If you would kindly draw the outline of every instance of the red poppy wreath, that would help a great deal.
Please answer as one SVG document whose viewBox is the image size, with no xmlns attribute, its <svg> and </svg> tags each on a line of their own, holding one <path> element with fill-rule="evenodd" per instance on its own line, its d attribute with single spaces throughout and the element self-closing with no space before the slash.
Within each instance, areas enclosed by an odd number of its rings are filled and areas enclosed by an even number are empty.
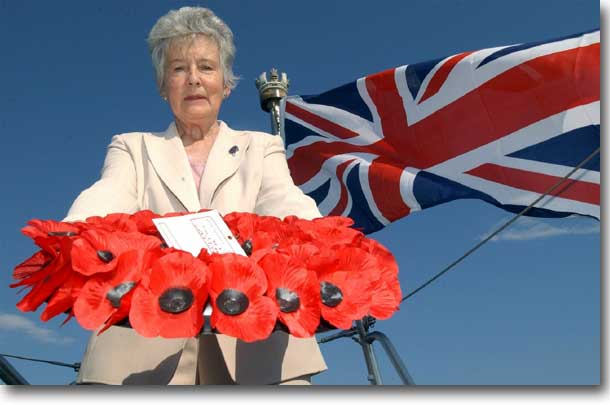
<svg viewBox="0 0 610 405">
<path fill-rule="evenodd" d="M 16 305 L 22 311 L 35 311 L 46 302 L 41 319 L 46 321 L 62 313 L 68 314 L 65 322 L 74 317 L 83 328 L 102 332 L 114 325 L 130 326 L 143 337 L 196 337 L 202 330 L 206 321 L 203 312 L 208 302 L 212 308 L 209 327 L 215 332 L 235 337 L 247 342 L 265 339 L 276 329 L 284 330 L 297 337 L 311 337 L 324 325 L 348 330 L 354 321 L 367 315 L 386 320 L 398 309 L 401 298 L 397 264 L 393 256 L 385 247 L 352 228 L 353 220 L 343 217 L 328 217 L 306 220 L 291 216 L 284 219 L 247 213 L 230 213 L 223 218 L 247 256 L 231 253 L 211 254 L 203 248 L 197 256 L 166 246 L 152 219 L 189 213 L 174 213 L 163 216 L 144 209 L 134 214 L 110 214 L 104 217 L 91 217 L 82 222 L 67 223 L 49 220 L 31 220 L 22 230 L 40 249 L 14 268 L 12 286 L 29 290 Z"/>
</svg>

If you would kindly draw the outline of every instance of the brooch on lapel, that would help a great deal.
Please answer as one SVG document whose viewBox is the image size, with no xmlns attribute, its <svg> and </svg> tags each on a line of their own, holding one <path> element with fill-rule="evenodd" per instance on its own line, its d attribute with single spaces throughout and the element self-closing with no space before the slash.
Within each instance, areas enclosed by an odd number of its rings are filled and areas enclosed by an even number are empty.
<svg viewBox="0 0 610 405">
<path fill-rule="evenodd" d="M 239 149 L 238 146 L 235 145 L 233 146 L 229 149 L 229 154 L 231 154 L 234 158 L 237 153 Z"/>
</svg>

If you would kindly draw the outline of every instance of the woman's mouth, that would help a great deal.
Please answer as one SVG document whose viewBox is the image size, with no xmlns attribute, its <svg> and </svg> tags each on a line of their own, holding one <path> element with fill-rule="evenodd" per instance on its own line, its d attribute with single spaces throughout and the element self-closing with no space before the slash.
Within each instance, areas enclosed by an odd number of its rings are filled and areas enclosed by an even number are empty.
<svg viewBox="0 0 610 405">
<path fill-rule="evenodd" d="M 206 97 L 201 95 L 192 95 L 185 97 L 184 100 L 189 101 L 201 100 L 206 99 Z"/>
</svg>

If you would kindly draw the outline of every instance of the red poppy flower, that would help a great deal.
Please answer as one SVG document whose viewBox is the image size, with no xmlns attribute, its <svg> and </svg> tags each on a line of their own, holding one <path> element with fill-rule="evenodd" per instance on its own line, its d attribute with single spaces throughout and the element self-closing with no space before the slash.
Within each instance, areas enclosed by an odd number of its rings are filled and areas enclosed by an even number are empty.
<svg viewBox="0 0 610 405">
<path fill-rule="evenodd" d="M 181 212 L 169 212 L 162 215 L 160 216 L 163 218 L 167 218 L 171 217 L 182 216 L 192 214 L 192 213 L 187 211 L 183 211 Z"/>
<path fill-rule="evenodd" d="M 53 266 L 47 266 L 44 270 L 47 276 L 33 284 L 30 291 L 16 304 L 17 308 L 24 312 L 32 311 L 36 311 L 41 304 L 48 300 L 53 293 L 62 285 L 63 285 L 72 273 L 72 270 L 69 264 L 62 261 L 56 261 Z M 17 283 L 10 286 L 13 287 L 17 286 Z"/>
<path fill-rule="evenodd" d="M 258 216 L 258 221 L 256 222 L 256 226 L 255 231 L 266 232 L 272 234 L 282 233 L 286 229 L 285 225 L 282 220 L 274 216 Z"/>
<path fill-rule="evenodd" d="M 305 267 L 309 268 L 309 264 L 316 260 L 316 258 L 319 253 L 321 249 L 313 243 L 309 242 L 307 243 L 296 244 L 286 247 L 279 247 L 276 251 L 289 255 L 294 260 L 298 261 L 300 263 Z"/>
<path fill-rule="evenodd" d="M 229 228 L 235 236 L 239 239 L 247 239 L 251 237 L 254 233 L 259 216 L 255 214 L 251 213 L 232 212 L 223 216 L 223 219 Z"/>
<path fill-rule="evenodd" d="M 211 326 L 224 334 L 238 338 L 246 342 L 251 342 L 267 338 L 274 328 L 278 313 L 278 309 L 272 299 L 263 295 L 267 289 L 267 281 L 263 270 L 255 263 L 244 256 L 233 254 L 213 255 L 213 259 L 209 266 L 212 276 L 212 281 L 210 285 L 210 296 L 213 308 L 211 319 Z"/>
<path fill-rule="evenodd" d="M 298 226 L 298 222 L 290 223 L 283 221 L 277 236 L 278 243 L 277 246 L 278 249 L 290 249 L 295 246 L 299 246 L 309 244 L 312 246 L 317 243 L 315 242 L 311 234 L 304 232 L 301 227 Z M 299 221 L 305 221 L 304 219 Z"/>
<path fill-rule="evenodd" d="M 34 219 L 27 222 L 28 225 L 21 230 L 23 234 L 33 239 L 40 238 L 51 238 L 59 236 L 74 236 L 79 232 L 79 228 L 75 225 L 58 221 Z"/>
<path fill-rule="evenodd" d="M 10 285 L 11 288 L 25 286 L 32 291 L 17 305 L 25 311 L 33 311 L 48 298 L 63 280 L 50 280 L 58 275 L 64 276 L 70 268 L 70 251 L 72 244 L 71 238 L 64 236 L 55 236 L 51 237 L 37 237 L 33 240 L 42 248 L 42 255 L 34 255 L 16 268 L 14 274 L 19 281 Z M 41 266 L 36 265 L 42 260 L 44 260 Z"/>
<path fill-rule="evenodd" d="M 268 254 L 278 253 L 282 253 L 292 257 L 294 260 L 298 260 L 304 267 L 308 268 L 308 264 L 318 253 L 320 249 L 310 242 L 304 242 L 300 240 L 297 243 L 295 240 L 293 244 L 281 242 L 269 248 L 262 249 L 255 252 L 250 256 L 251 260 L 260 265 L 261 260 Z"/>
<path fill-rule="evenodd" d="M 354 220 L 348 217 L 338 216 L 327 216 L 315 218 L 311 220 L 304 219 L 293 215 L 285 217 L 283 221 L 290 224 L 307 223 L 314 223 L 319 226 L 332 227 L 350 227 L 354 224 Z"/>
<path fill-rule="evenodd" d="M 161 216 L 157 214 L 150 210 L 142 210 L 135 213 L 130 216 L 131 221 L 135 223 L 138 231 L 144 234 L 158 236 L 158 231 L 153 221 L 151 221 L 155 218 L 160 218 Z"/>
<path fill-rule="evenodd" d="M 284 221 L 298 227 L 310 240 L 318 245 L 325 247 L 330 247 L 350 244 L 364 235 L 362 233 L 350 227 L 354 223 L 350 218 L 335 216 L 316 218 L 312 220 L 306 220 L 293 217 L 286 217 Z"/>
<path fill-rule="evenodd" d="M 265 256 L 259 263 L 265 272 L 268 281 L 267 296 L 273 299 L 279 310 L 278 316 L 281 322 L 288 327 L 291 334 L 297 337 L 309 337 L 314 335 L 320 320 L 320 302 L 319 285 L 315 271 L 308 270 L 299 256 L 291 256 L 284 253 L 274 252 Z"/>
<path fill-rule="evenodd" d="M 67 277 L 66 281 L 56 290 L 50 298 L 44 310 L 40 315 L 40 319 L 45 322 L 58 315 L 70 311 L 88 277 L 72 271 Z"/>
<path fill-rule="evenodd" d="M 393 254 L 384 246 L 376 240 L 369 238 L 364 238 L 358 243 L 358 247 L 375 256 L 386 274 L 386 277 L 398 277 L 398 266 L 395 259 Z"/>
<path fill-rule="evenodd" d="M 381 319 L 387 319 L 398 309 L 402 298 L 402 293 L 398 276 L 398 266 L 391 252 L 378 242 L 372 239 L 366 238 L 360 242 L 360 247 L 374 256 L 380 275 L 379 279 L 372 285 L 372 300 L 369 314 L 376 318 Z"/>
<path fill-rule="evenodd" d="M 401 291 L 398 279 L 396 279 L 389 281 L 384 279 L 380 279 L 379 282 L 374 284 L 372 294 L 371 304 L 369 312 L 370 315 L 378 319 L 387 319 L 393 315 L 399 308 L 401 300 Z"/>
<path fill-rule="evenodd" d="M 55 221 L 44 221 L 36 219 L 28 222 L 28 226 L 22 228 L 22 233 L 27 236 L 31 237 L 41 250 L 14 268 L 13 278 L 20 281 L 10 286 L 15 287 L 23 285 L 32 285 L 46 278 L 58 268 L 64 265 L 66 258 L 69 259 L 71 244 L 71 237 L 78 234 L 79 229 L 73 225 Z M 61 263 L 55 263 L 63 254 Z"/>
<path fill-rule="evenodd" d="M 218 253 L 209 253 L 207 249 L 204 248 L 203 247 L 197 257 L 200 261 L 202 261 L 207 267 Z"/>
<path fill-rule="evenodd" d="M 257 235 L 256 248 L 254 246 L 255 241 L 253 241 L 260 217 L 258 215 L 251 213 L 232 212 L 224 216 L 223 219 L 248 256 L 256 249 L 260 249 L 271 246 L 273 242 L 266 234 L 262 234 Z"/>
<path fill-rule="evenodd" d="M 99 330 L 98 335 L 115 324 L 126 319 L 130 311 L 133 294 L 136 290 L 141 279 L 149 276 L 152 264 L 167 252 L 160 248 L 156 248 L 145 252 L 137 251 L 137 256 L 128 257 L 123 263 L 118 265 L 134 269 L 140 268 L 140 271 L 126 275 L 124 279 L 137 280 L 135 287 L 131 288 L 133 284 L 129 281 L 116 284 L 106 295 L 107 300 L 111 302 L 113 308 L 119 307 L 110 313 L 109 317 L 105 322 L 103 327 Z M 121 260 L 125 253 L 121 256 Z"/>
<path fill-rule="evenodd" d="M 142 279 L 141 284 L 133 295 L 129 317 L 132 327 L 141 335 L 147 337 L 161 336 L 166 338 L 193 337 L 199 333 L 204 323 L 203 314 L 203 308 L 208 296 L 207 288 L 209 277 L 209 271 L 207 266 L 189 253 L 172 249 L 170 253 L 164 255 L 153 263 L 150 273 Z"/>
<path fill-rule="evenodd" d="M 244 213 L 234 212 L 224 216 L 223 218 L 234 235 L 248 256 L 262 249 L 276 248 L 280 242 L 293 235 L 287 230 L 285 225 L 279 218 L 271 216 L 261 216 L 250 213 Z"/>
<path fill-rule="evenodd" d="M 94 229 L 110 231 L 133 232 L 137 232 L 138 228 L 136 222 L 132 220 L 130 214 L 122 213 L 112 213 L 103 217 L 97 216 L 93 216 L 86 218 L 85 223 L 80 225 L 84 228 L 84 230 L 93 228 Z"/>
<path fill-rule="evenodd" d="M 153 236 L 137 233 L 115 232 L 99 229 L 91 229 L 82 233 L 79 237 L 74 240 L 71 253 L 72 263 L 74 270 L 84 275 L 90 276 L 97 273 L 109 272 L 115 269 L 117 263 L 117 259 L 123 252 L 134 249 L 139 250 L 147 250 L 159 247 L 161 240 Z"/>
<path fill-rule="evenodd" d="M 320 284 L 321 310 L 322 317 L 336 328 L 349 329 L 353 321 L 364 317 L 368 312 L 371 304 L 372 286 L 379 276 L 374 257 L 361 249 L 353 247 L 340 247 L 332 250 L 328 249 L 311 260 L 309 265 L 316 270 Z"/>
<path fill-rule="evenodd" d="M 9 285 L 12 288 L 25 285 L 32 289 L 17 303 L 17 308 L 23 311 L 34 311 L 54 293 L 56 289 L 64 283 L 72 271 L 70 263 L 70 250 L 72 242 L 69 237 L 56 237 L 50 238 L 40 237 L 36 237 L 38 244 L 42 246 L 44 251 L 43 256 L 47 255 L 49 261 L 38 269 L 34 268 L 32 272 L 24 275 L 21 271 L 23 268 L 17 272 L 21 278 L 18 282 Z M 31 261 L 37 261 L 41 258 L 36 258 Z"/>
<path fill-rule="evenodd" d="M 150 262 L 161 254 L 159 249 L 146 251 L 140 250 L 131 250 L 122 253 L 117 261 L 116 271 L 111 273 L 99 273 L 92 276 L 87 280 L 74 304 L 74 311 L 77 321 L 83 328 L 91 330 L 97 329 L 105 323 L 115 314 L 116 321 L 128 317 L 133 291 L 141 280 L 142 276 L 150 269 Z"/>
<path fill-rule="evenodd" d="M 27 279 L 47 265 L 52 261 L 54 257 L 49 253 L 43 250 L 39 250 L 30 257 L 15 267 L 12 275 L 14 280 L 20 280 Z"/>
</svg>

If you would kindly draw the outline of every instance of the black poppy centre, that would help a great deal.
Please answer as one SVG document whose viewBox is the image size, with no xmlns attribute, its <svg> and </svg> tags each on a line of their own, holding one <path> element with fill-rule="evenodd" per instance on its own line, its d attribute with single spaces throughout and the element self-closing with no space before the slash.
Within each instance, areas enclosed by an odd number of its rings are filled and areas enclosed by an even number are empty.
<svg viewBox="0 0 610 405">
<path fill-rule="evenodd" d="M 299 309 L 300 305 L 300 299 L 297 293 L 287 288 L 276 288 L 276 300 L 279 306 L 280 310 L 285 313 L 293 312 Z"/>
<path fill-rule="evenodd" d="M 98 250 L 97 253 L 98 258 L 102 260 L 103 262 L 108 263 L 113 260 L 114 256 L 112 253 L 112 252 L 105 250 Z"/>
<path fill-rule="evenodd" d="M 227 315 L 238 315 L 244 312 L 248 308 L 249 304 L 249 300 L 247 296 L 242 292 L 238 290 L 232 289 L 225 289 L 217 296 L 216 301 L 216 307 L 222 312 Z"/>
<path fill-rule="evenodd" d="M 171 288 L 164 291 L 159 297 L 158 301 L 161 309 L 166 312 L 176 314 L 186 311 L 192 306 L 194 299 L 194 295 L 190 289 L 181 287 Z"/>
<path fill-rule="evenodd" d="M 107 292 L 106 297 L 114 308 L 120 308 L 121 298 L 134 288 L 137 282 L 129 281 L 119 284 Z"/>
<path fill-rule="evenodd" d="M 242 249 L 243 249 L 247 256 L 251 256 L 253 248 L 252 240 L 248 239 L 241 245 Z"/>
<path fill-rule="evenodd" d="M 321 299 L 324 305 L 331 307 L 335 307 L 341 303 L 343 299 L 343 294 L 339 287 L 331 283 L 323 280 L 320 284 L 320 289 Z"/>
<path fill-rule="evenodd" d="M 76 232 L 68 231 L 50 231 L 52 232 L 47 232 L 48 236 L 67 236 L 71 237 L 72 236 L 76 236 L 77 234 Z"/>
</svg>

